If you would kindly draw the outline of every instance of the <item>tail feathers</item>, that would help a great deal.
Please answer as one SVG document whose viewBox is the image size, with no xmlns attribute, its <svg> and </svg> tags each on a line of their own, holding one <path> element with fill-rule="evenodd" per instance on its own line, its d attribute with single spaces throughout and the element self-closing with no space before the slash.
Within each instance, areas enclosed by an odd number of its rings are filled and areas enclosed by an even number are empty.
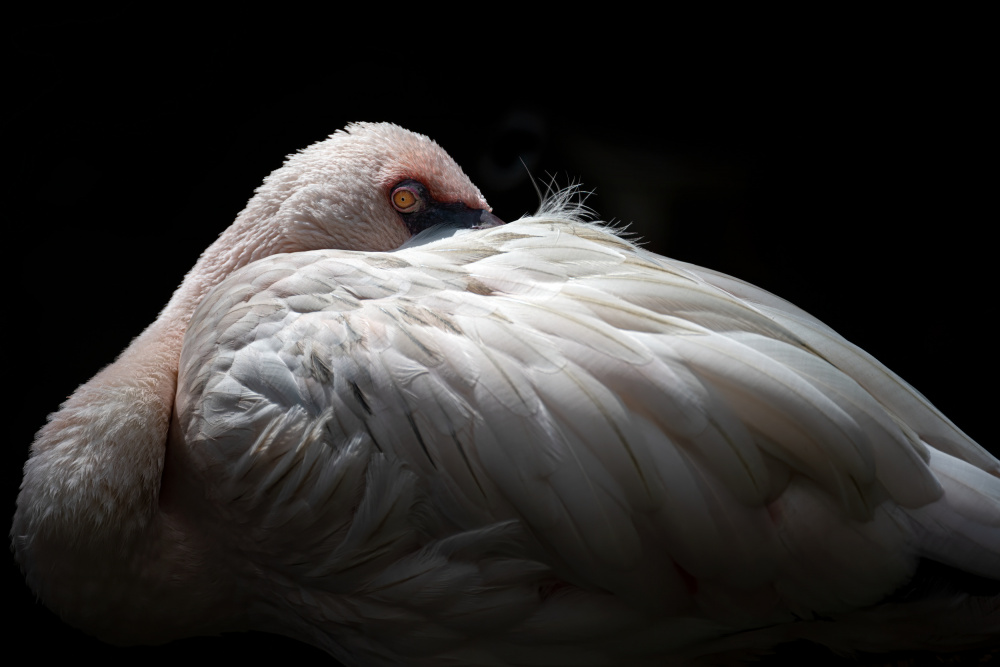
<svg viewBox="0 0 1000 667">
<path fill-rule="evenodd" d="M 791 625 L 792 636 L 822 644 L 837 652 L 881 652 L 889 650 L 917 650 L 950 651 L 1000 644 L 1000 479 L 976 466 L 928 446 L 931 470 L 942 486 L 943 494 L 938 500 L 921 508 L 903 510 L 913 526 L 920 561 L 913 577 L 892 595 L 871 608 L 833 616 L 828 619 Z"/>
<path fill-rule="evenodd" d="M 931 456 L 930 467 L 945 491 L 939 500 L 926 506 L 906 512 L 914 525 L 920 555 L 927 559 L 985 579 L 1000 582 L 1000 479 L 966 462 L 929 447 Z"/>
<path fill-rule="evenodd" d="M 903 510 L 913 526 L 920 561 L 912 578 L 888 598 L 871 608 L 839 615 L 817 622 L 794 624 L 792 632 L 801 638 L 819 643 L 839 652 L 878 652 L 903 649 L 945 651 L 1000 644 L 1000 479 L 958 458 L 929 447 L 931 469 L 943 488 L 942 498 L 921 508 Z"/>
</svg>

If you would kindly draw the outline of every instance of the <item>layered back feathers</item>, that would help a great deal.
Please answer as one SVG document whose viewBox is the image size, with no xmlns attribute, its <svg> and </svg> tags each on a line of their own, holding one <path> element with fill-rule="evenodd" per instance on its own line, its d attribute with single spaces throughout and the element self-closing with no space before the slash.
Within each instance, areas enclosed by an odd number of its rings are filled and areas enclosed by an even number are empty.
<svg viewBox="0 0 1000 667">
<path fill-rule="evenodd" d="M 253 550 L 271 557 L 296 554 L 280 571 L 304 590 L 323 591 L 384 630 L 365 634 L 348 651 L 396 650 L 408 661 L 506 654 L 512 662 L 549 651 L 556 662 L 588 655 L 621 663 L 623 642 L 651 655 L 722 648 L 722 637 L 738 630 L 874 606 L 912 576 L 920 557 L 931 557 L 1000 580 L 998 464 L 893 373 L 796 307 L 741 281 L 645 252 L 612 231 L 556 210 L 495 229 L 466 233 L 384 255 L 320 252 L 284 256 L 249 266 L 210 295 L 195 315 L 182 358 L 178 410 L 185 439 L 204 471 L 213 506 L 226 508 L 225 524 L 260 526 Z M 338 637 L 347 612 L 340 607 L 316 622 Z"/>
</svg>

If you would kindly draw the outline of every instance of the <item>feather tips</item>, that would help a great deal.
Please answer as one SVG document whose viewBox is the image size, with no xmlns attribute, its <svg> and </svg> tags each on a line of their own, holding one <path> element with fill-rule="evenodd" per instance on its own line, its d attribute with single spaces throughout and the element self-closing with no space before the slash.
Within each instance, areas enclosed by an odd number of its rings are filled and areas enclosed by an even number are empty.
<svg viewBox="0 0 1000 667">
<path fill-rule="evenodd" d="M 200 448 L 210 470 L 236 472 L 221 488 L 251 504 L 244 520 L 293 525 L 319 550 L 311 567 L 282 566 L 329 590 L 352 590 L 366 605 L 403 604 L 446 628 L 436 640 L 399 650 L 430 651 L 468 631 L 465 613 L 521 629 L 524 642 L 538 622 L 558 626 L 552 610 L 570 597 L 537 598 L 538 581 L 553 577 L 591 595 L 612 594 L 647 613 L 739 615 L 779 620 L 875 602 L 910 575 L 924 538 L 935 555 L 957 538 L 940 528 L 941 493 L 975 525 L 983 524 L 981 507 L 996 508 L 1000 499 L 963 496 L 961 479 L 995 473 L 993 461 L 892 373 L 796 307 L 735 279 L 646 253 L 603 227 L 553 217 L 449 236 L 442 231 L 389 255 L 326 251 L 280 256 L 249 265 L 209 294 L 197 312 L 185 342 L 177 409 L 190 447 Z M 513 553 L 487 563 L 455 560 L 462 549 L 488 553 L 513 529 Z M 1000 552 L 992 542 L 978 545 L 979 563 Z M 495 564 L 505 584 L 490 583 Z M 922 508 L 913 520 L 900 508 Z M 261 553 L 280 549 L 262 542 Z"/>
</svg>

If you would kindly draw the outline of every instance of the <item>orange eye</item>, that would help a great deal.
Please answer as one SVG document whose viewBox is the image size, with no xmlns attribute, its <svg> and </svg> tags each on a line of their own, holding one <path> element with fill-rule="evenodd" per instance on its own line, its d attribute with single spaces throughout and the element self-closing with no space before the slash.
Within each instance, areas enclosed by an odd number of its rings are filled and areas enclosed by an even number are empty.
<svg viewBox="0 0 1000 667">
<path fill-rule="evenodd" d="M 407 188 L 397 188 L 392 195 L 392 201 L 396 208 L 401 211 L 406 211 L 412 209 L 418 201 L 417 195 L 411 190 Z"/>
</svg>

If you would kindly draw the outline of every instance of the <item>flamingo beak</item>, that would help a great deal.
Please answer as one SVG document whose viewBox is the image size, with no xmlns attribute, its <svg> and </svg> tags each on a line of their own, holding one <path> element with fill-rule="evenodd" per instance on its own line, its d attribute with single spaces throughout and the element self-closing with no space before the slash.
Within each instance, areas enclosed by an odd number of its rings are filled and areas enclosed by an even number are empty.
<svg viewBox="0 0 1000 667">
<path fill-rule="evenodd" d="M 483 209 L 478 223 L 473 227 L 477 229 L 488 228 L 499 226 L 506 224 L 505 222 L 489 211 Z"/>
</svg>

